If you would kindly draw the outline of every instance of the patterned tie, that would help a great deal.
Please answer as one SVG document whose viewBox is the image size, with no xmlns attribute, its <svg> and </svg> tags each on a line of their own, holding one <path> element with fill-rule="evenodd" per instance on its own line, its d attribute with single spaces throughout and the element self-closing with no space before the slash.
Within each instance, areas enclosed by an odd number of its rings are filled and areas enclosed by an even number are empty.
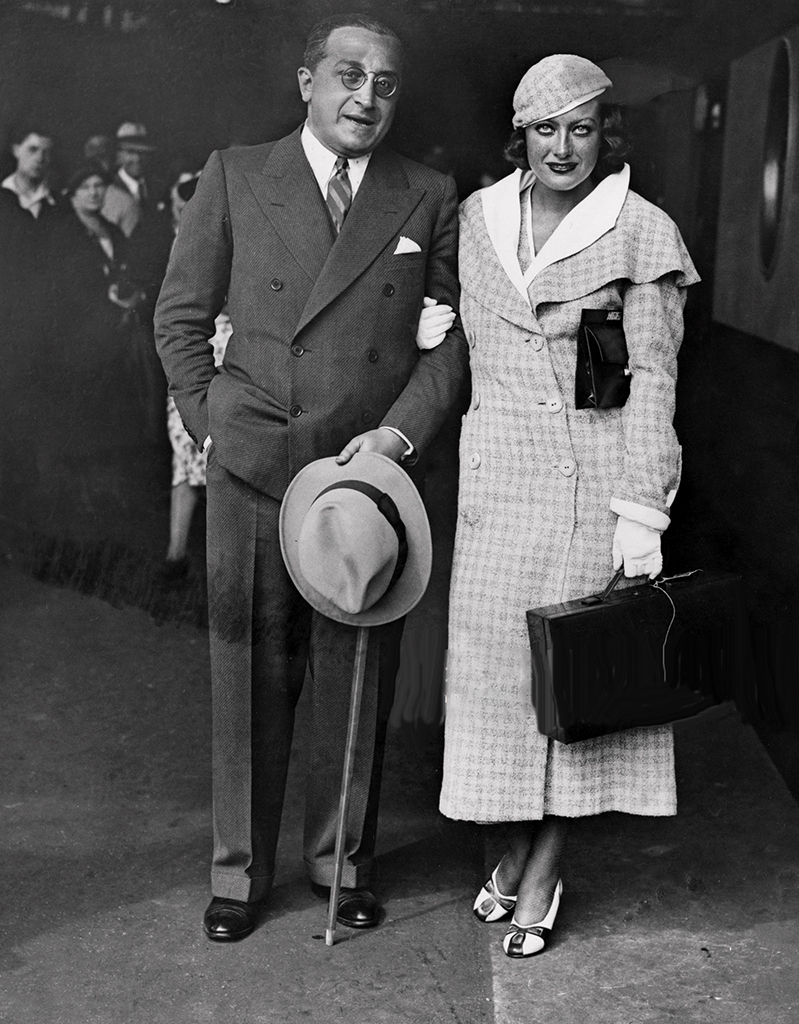
<svg viewBox="0 0 799 1024">
<path fill-rule="evenodd" d="M 348 159 L 340 157 L 336 159 L 335 169 L 328 183 L 326 202 L 337 234 L 341 231 L 342 226 L 352 201 L 352 190 L 348 174 Z"/>
</svg>

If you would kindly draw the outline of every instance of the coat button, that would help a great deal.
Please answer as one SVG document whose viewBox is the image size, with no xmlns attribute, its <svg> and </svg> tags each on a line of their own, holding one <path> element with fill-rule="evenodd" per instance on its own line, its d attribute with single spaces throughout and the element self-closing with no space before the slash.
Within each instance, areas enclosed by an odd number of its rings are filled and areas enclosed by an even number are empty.
<svg viewBox="0 0 799 1024">
<path fill-rule="evenodd" d="M 474 391 L 472 399 L 472 408 L 475 410 L 479 409 L 481 400 L 480 392 Z"/>
<path fill-rule="evenodd" d="M 364 423 L 370 423 L 374 418 L 372 413 L 368 410 L 363 412 L 361 418 Z"/>
<path fill-rule="evenodd" d="M 547 401 L 546 405 L 549 412 L 554 414 L 560 412 L 563 408 L 563 401 L 559 398 L 554 398 Z"/>
<path fill-rule="evenodd" d="M 369 363 L 377 363 L 379 356 L 378 352 L 374 349 L 369 349 L 367 356 Z"/>
<path fill-rule="evenodd" d="M 531 343 L 534 351 L 538 352 L 542 350 L 544 346 L 544 338 L 540 335 L 536 335 L 531 339 Z"/>
<path fill-rule="evenodd" d="M 281 290 L 283 287 L 283 281 L 277 278 L 271 279 L 270 285 L 271 289 L 277 291 Z"/>
<path fill-rule="evenodd" d="M 481 463 L 481 458 L 479 454 L 475 452 L 470 455 L 469 460 L 469 465 L 471 469 L 478 469 Z"/>
<path fill-rule="evenodd" d="M 576 471 L 576 463 L 571 459 L 562 459 L 557 464 L 558 471 L 565 477 L 570 477 L 574 475 Z"/>
<path fill-rule="evenodd" d="M 297 357 L 299 357 L 303 355 L 305 351 L 302 345 L 298 344 L 294 344 L 291 348 L 292 354 Z"/>
<path fill-rule="evenodd" d="M 383 292 L 384 296 L 389 297 L 393 296 L 395 289 L 392 283 L 386 283 L 383 287 Z"/>
<path fill-rule="evenodd" d="M 303 411 L 300 405 L 295 404 L 290 407 L 289 412 L 293 418 L 297 418 L 301 416 Z"/>
</svg>

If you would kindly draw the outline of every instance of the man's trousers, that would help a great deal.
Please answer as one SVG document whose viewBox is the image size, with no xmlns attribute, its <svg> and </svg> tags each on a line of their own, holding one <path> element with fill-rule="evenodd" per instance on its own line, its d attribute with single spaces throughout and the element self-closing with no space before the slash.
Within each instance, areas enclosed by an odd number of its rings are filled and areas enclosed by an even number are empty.
<svg viewBox="0 0 799 1024">
<path fill-rule="evenodd" d="M 329 886 L 333 881 L 336 826 L 347 729 L 357 628 L 337 623 L 313 611 L 293 586 L 281 558 L 278 527 L 280 502 L 255 490 L 217 464 L 210 446 L 207 476 L 207 548 L 213 719 L 213 783 L 214 841 L 211 888 L 215 896 L 255 902 L 268 894 L 275 875 L 275 857 L 291 747 L 295 710 L 309 664 L 313 682 L 313 717 L 306 762 L 308 774 L 303 855 L 312 881 Z M 374 853 L 381 773 L 387 721 L 390 714 L 403 621 L 370 630 L 342 878 L 344 887 L 367 887 Z"/>
</svg>

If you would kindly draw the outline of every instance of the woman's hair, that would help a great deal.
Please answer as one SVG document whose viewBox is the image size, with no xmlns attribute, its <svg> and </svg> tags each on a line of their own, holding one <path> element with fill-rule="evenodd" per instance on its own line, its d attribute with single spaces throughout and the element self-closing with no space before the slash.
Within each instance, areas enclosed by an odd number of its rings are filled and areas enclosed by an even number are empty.
<svg viewBox="0 0 799 1024">
<path fill-rule="evenodd" d="M 599 180 L 622 169 L 631 148 L 620 109 L 616 104 L 601 104 L 599 112 L 601 140 L 597 164 L 592 175 Z M 525 129 L 521 128 L 513 131 L 504 150 L 505 159 L 522 170 L 529 170 Z"/>
<path fill-rule="evenodd" d="M 109 183 L 110 177 L 109 173 L 99 164 L 94 162 L 88 162 L 81 165 L 72 172 L 68 178 L 63 189 L 64 196 L 71 197 L 77 190 L 88 178 L 96 176 L 101 178 L 106 185 Z"/>
</svg>

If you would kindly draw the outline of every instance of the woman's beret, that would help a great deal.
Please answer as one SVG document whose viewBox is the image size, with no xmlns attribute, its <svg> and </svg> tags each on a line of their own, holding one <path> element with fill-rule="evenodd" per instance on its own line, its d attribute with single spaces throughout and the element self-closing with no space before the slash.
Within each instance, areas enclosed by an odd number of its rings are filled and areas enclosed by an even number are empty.
<svg viewBox="0 0 799 1024">
<path fill-rule="evenodd" d="M 555 54 L 542 59 L 531 67 L 522 78 L 515 92 L 513 100 L 514 111 L 513 128 L 523 128 L 542 120 L 560 115 L 596 97 L 612 86 L 612 82 L 598 66 L 586 58 L 570 54 Z"/>
</svg>

